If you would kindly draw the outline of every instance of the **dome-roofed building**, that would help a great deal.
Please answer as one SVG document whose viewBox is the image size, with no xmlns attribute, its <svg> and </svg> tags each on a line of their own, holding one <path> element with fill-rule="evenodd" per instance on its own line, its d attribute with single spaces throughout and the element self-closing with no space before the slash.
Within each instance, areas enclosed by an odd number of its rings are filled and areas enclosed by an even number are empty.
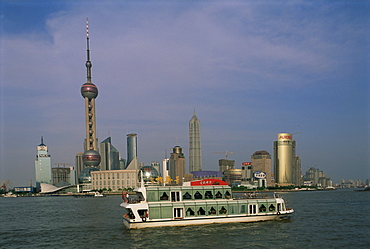
<svg viewBox="0 0 370 249">
<path fill-rule="evenodd" d="M 156 180 L 159 175 L 158 171 L 152 166 L 141 166 L 138 175 L 139 183 L 141 180 L 141 171 L 142 173 L 144 182 L 150 182 L 152 180 Z"/>
<path fill-rule="evenodd" d="M 99 169 L 94 167 L 87 167 L 83 169 L 80 173 L 78 179 L 79 184 L 86 184 L 91 183 L 91 172 L 94 171 L 99 171 Z"/>
</svg>

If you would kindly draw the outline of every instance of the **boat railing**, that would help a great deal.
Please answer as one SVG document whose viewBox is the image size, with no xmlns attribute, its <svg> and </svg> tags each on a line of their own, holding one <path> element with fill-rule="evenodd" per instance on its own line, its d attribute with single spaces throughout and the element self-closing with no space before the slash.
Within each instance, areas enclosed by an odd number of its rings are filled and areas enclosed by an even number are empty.
<svg viewBox="0 0 370 249">
<path fill-rule="evenodd" d="M 270 198 L 268 194 L 264 193 L 250 192 L 246 192 L 241 195 L 238 195 L 234 196 L 234 199 L 265 199 Z"/>
</svg>

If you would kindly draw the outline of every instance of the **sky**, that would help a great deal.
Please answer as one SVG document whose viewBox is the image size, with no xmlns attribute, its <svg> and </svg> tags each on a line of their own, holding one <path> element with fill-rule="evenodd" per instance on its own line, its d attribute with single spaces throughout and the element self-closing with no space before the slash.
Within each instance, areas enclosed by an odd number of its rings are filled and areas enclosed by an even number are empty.
<svg viewBox="0 0 370 249">
<path fill-rule="evenodd" d="M 85 22 L 88 17 L 92 68 L 92 82 L 100 89 L 96 102 L 97 136 L 100 142 L 110 135 L 122 158 L 126 158 L 126 133 L 138 133 L 138 160 L 148 165 L 153 161 L 161 162 L 175 145 L 181 146 L 187 160 L 189 153 L 189 121 L 195 111 L 201 123 L 201 138 L 203 170 L 218 170 L 218 160 L 226 156 L 215 152 L 235 152 L 228 157 L 235 160 L 236 168 L 241 168 L 241 162 L 248 162 L 255 151 L 265 150 L 273 155 L 273 143 L 281 132 L 295 133 L 296 152 L 301 158 L 303 175 L 309 167 L 319 168 L 336 183 L 342 179 L 365 180 L 370 178 L 369 141 L 369 36 L 370 3 L 365 1 L 138 1 L 40 1 L 0 0 L 0 180 L 10 180 L 14 186 L 23 186 L 35 181 L 34 163 L 42 135 L 54 163 L 75 163 L 75 155 L 82 151 L 85 133 L 84 102 L 79 89 L 86 81 L 86 39 Z"/>
</svg>

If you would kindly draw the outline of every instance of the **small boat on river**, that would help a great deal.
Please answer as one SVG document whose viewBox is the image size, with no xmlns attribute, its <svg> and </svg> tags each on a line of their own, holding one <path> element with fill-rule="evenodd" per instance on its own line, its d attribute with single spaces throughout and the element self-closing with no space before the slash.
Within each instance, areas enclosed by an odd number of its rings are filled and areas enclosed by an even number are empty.
<svg viewBox="0 0 370 249">
<path fill-rule="evenodd" d="M 134 229 L 151 227 L 174 226 L 182 226 L 221 223 L 252 222 L 272 220 L 284 218 L 293 213 L 295 210 L 287 208 L 283 199 L 273 192 L 270 197 L 265 193 L 261 194 L 257 193 L 248 193 L 244 194 L 239 197 L 233 197 L 231 188 L 226 182 L 216 179 L 207 179 L 197 181 L 185 182 L 183 186 L 144 186 L 143 181 L 140 188 L 134 189 L 133 193 L 122 192 L 122 197 L 123 201 L 120 206 L 124 208 L 123 222 L 126 227 L 130 229 Z"/>
</svg>

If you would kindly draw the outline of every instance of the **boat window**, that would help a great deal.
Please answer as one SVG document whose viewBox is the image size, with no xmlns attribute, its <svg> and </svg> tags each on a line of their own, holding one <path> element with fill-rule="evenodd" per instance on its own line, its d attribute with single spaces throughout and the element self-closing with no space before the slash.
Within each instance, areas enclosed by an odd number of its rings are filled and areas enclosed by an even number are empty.
<svg viewBox="0 0 370 249">
<path fill-rule="evenodd" d="M 277 207 L 277 211 L 281 211 L 281 204 L 280 203 L 276 204 L 279 205 Z"/>
<path fill-rule="evenodd" d="M 144 221 L 146 221 L 146 218 L 148 218 L 148 210 L 146 209 L 142 209 L 144 210 L 138 210 L 139 217 Z"/>
<path fill-rule="evenodd" d="M 191 195 L 187 192 L 183 195 L 183 199 L 192 199 Z"/>
<path fill-rule="evenodd" d="M 194 198 L 197 199 L 203 199 L 202 193 L 201 195 L 198 190 L 194 195 Z"/>
<path fill-rule="evenodd" d="M 222 195 L 220 191 L 218 191 L 215 196 L 217 198 L 222 198 Z"/>
<path fill-rule="evenodd" d="M 246 205 L 241 205 L 240 213 L 246 213 Z"/>
<path fill-rule="evenodd" d="M 205 210 L 201 207 L 200 207 L 197 212 L 198 215 L 205 215 Z"/>
<path fill-rule="evenodd" d="M 174 213 L 174 218 L 182 218 L 183 216 L 183 208 L 175 208 L 173 209 Z"/>
<path fill-rule="evenodd" d="M 269 207 L 269 211 L 275 211 L 275 207 L 272 203 Z"/>
<path fill-rule="evenodd" d="M 249 205 L 249 214 L 256 214 L 257 212 L 257 207 L 256 206 L 258 205 L 253 204 L 251 205 Z"/>
<path fill-rule="evenodd" d="M 188 208 L 186 212 L 186 216 L 194 216 L 195 214 L 195 212 L 191 209 L 193 208 Z"/>
<path fill-rule="evenodd" d="M 176 191 L 177 192 L 171 192 L 171 201 L 175 202 L 176 201 L 181 201 L 180 196 L 180 192 Z"/>
<path fill-rule="evenodd" d="M 211 207 L 211 208 L 208 213 L 211 215 L 217 214 L 216 213 L 216 211 L 214 207 Z"/>
<path fill-rule="evenodd" d="M 219 214 L 226 214 L 227 212 L 226 208 L 225 208 L 223 205 L 219 211 Z"/>
<path fill-rule="evenodd" d="M 263 203 L 259 208 L 259 212 L 266 212 L 266 207 Z"/>
<path fill-rule="evenodd" d="M 168 196 L 166 192 L 163 192 L 162 197 L 161 195 L 160 200 L 168 200 Z"/>
<path fill-rule="evenodd" d="M 129 207 L 128 209 L 124 209 L 125 213 L 124 211 L 124 217 L 131 219 L 135 219 L 135 217 L 131 209 Z"/>
<path fill-rule="evenodd" d="M 212 191 L 206 191 L 205 194 L 205 198 L 208 199 L 213 199 L 213 196 Z"/>
<path fill-rule="evenodd" d="M 231 195 L 229 191 L 226 191 L 225 194 L 226 199 L 227 198 L 231 198 Z"/>
</svg>

